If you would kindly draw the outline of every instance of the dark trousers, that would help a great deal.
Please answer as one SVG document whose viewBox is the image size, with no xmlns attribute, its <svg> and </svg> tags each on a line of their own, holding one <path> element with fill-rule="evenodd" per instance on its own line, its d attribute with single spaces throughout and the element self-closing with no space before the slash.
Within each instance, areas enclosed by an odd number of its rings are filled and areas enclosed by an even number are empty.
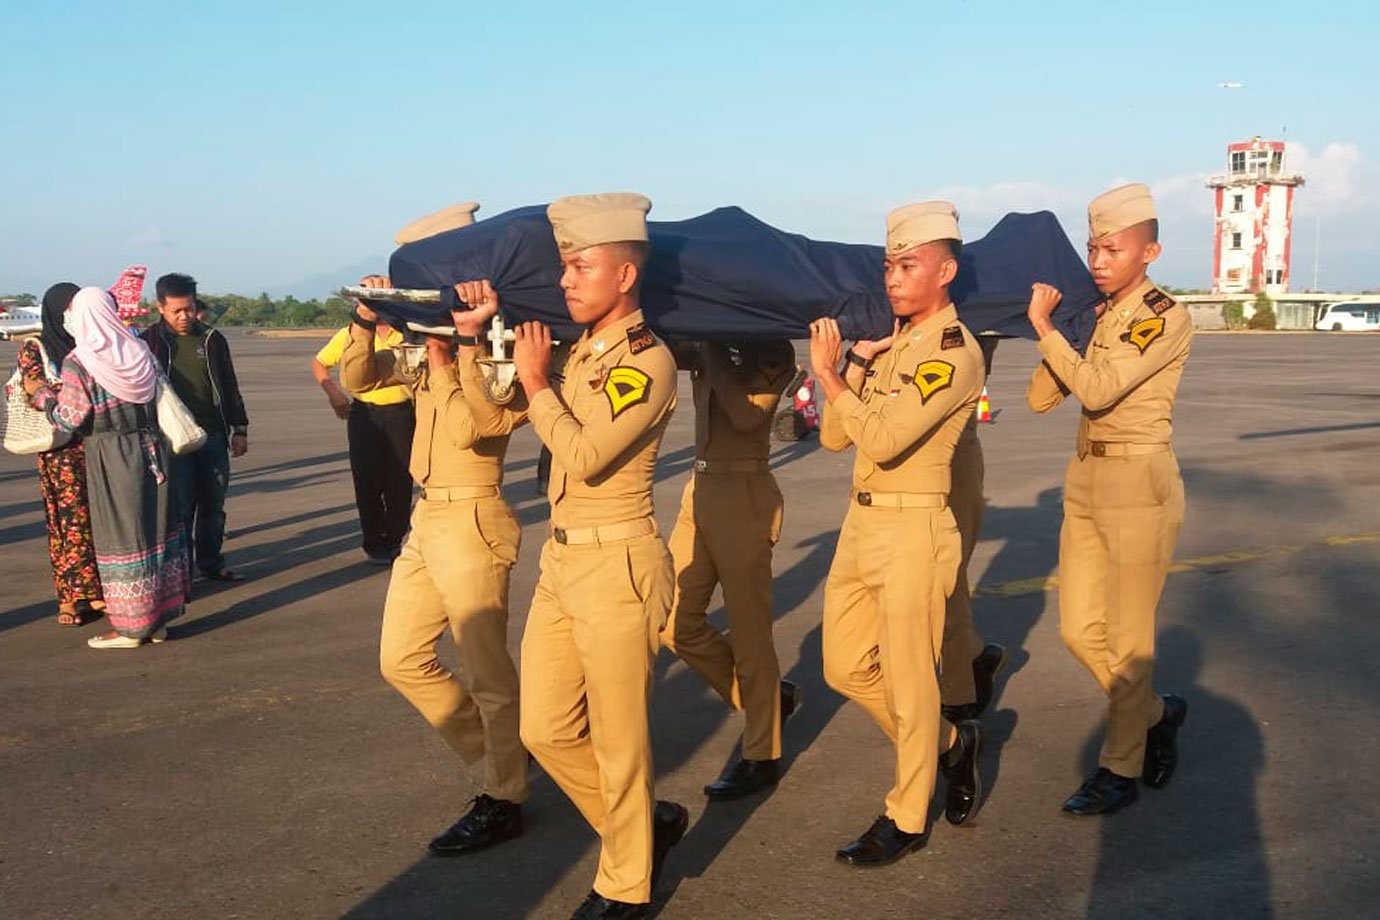
<svg viewBox="0 0 1380 920">
<path fill-rule="evenodd" d="M 370 555 L 393 556 L 399 552 L 408 527 L 413 483 L 409 471 L 410 454 L 415 425 L 415 409 L 410 402 L 393 405 L 375 405 L 355 400 L 351 404 L 347 424 L 350 462 L 361 529 L 363 550 Z"/>
<path fill-rule="evenodd" d="M 230 473 L 229 443 L 225 432 L 209 433 L 206 445 L 194 452 L 174 459 L 174 484 L 193 565 L 203 573 L 215 573 L 226 567 L 222 552 L 226 517 L 224 508 Z"/>
</svg>

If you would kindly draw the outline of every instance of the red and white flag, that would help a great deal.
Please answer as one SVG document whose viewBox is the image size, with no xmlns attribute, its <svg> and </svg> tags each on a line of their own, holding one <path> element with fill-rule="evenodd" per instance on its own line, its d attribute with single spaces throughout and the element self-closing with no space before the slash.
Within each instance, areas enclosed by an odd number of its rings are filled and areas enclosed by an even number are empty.
<svg viewBox="0 0 1380 920">
<path fill-rule="evenodd" d="M 147 314 L 147 310 L 141 306 L 140 299 L 146 275 L 146 266 L 138 265 L 126 268 L 110 291 L 117 304 L 119 318 L 124 321 L 134 320 Z"/>
</svg>

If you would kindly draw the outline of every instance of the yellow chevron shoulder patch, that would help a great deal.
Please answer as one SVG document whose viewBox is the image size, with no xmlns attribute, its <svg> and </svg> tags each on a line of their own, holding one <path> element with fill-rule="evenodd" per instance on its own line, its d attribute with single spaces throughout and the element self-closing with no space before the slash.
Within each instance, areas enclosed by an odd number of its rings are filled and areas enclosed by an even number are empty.
<svg viewBox="0 0 1380 920">
<path fill-rule="evenodd" d="M 919 364 L 914 375 L 913 382 L 919 391 L 923 406 L 934 394 L 952 386 L 955 366 L 948 362 L 940 360 L 929 360 Z"/>
<path fill-rule="evenodd" d="M 1161 315 L 1137 321 L 1131 328 L 1126 337 L 1127 341 L 1136 346 L 1141 354 L 1144 354 L 1148 346 L 1164 334 L 1165 320 Z"/>
<path fill-rule="evenodd" d="M 652 381 L 649 375 L 634 367 L 620 365 L 611 369 L 602 389 L 609 400 L 613 420 L 629 408 L 648 400 Z"/>
</svg>

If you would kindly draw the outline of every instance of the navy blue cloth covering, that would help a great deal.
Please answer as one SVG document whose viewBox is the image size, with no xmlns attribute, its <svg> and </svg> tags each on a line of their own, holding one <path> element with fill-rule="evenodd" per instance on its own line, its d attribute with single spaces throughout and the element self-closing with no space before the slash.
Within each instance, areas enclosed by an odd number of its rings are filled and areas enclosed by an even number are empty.
<svg viewBox="0 0 1380 920">
<path fill-rule="evenodd" d="M 808 338 L 808 322 L 825 315 L 837 318 L 846 339 L 874 339 L 891 332 L 891 311 L 883 289 L 881 246 L 818 241 L 775 229 L 737 207 L 724 207 L 684 221 L 648 222 L 652 251 L 642 291 L 642 305 L 650 326 L 666 338 L 734 341 L 771 338 Z M 463 280 L 490 279 L 499 295 L 505 323 L 542 320 L 565 340 L 577 336 L 559 288 L 560 261 L 544 205 L 521 208 L 399 248 L 390 259 L 390 277 L 395 287 L 440 290 Z M 984 237 L 963 246 L 959 275 L 950 290 L 961 317 L 972 332 L 1034 337 L 1025 315 L 1032 282 L 1041 281 L 1057 286 L 1065 295 L 1053 318 L 1057 327 L 1081 350 L 1094 322 L 1093 306 L 1101 299 L 1085 266 L 1052 213 L 1008 214 Z M 399 321 L 441 322 L 436 307 L 380 302 L 372 305 Z"/>
</svg>

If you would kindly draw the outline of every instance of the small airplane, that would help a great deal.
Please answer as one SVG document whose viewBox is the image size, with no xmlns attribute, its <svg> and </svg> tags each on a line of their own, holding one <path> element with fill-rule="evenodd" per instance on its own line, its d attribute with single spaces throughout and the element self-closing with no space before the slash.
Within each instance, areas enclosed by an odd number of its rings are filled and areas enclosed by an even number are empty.
<svg viewBox="0 0 1380 920">
<path fill-rule="evenodd" d="M 1217 84 L 1217 88 L 1228 89 L 1237 89 L 1242 88 L 1244 84 L 1241 82 L 1236 82 L 1220 82 Z"/>
<path fill-rule="evenodd" d="M 42 330 L 41 307 L 13 306 L 0 312 L 0 339 L 7 340 L 20 336 L 37 334 Z"/>
</svg>

